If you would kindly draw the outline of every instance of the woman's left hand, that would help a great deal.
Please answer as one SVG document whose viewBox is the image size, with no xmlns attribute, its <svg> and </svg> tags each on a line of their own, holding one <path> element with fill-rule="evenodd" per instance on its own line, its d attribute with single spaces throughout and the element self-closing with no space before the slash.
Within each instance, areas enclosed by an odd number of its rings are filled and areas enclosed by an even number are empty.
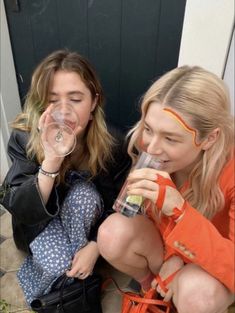
<svg viewBox="0 0 235 313">
<path fill-rule="evenodd" d="M 140 195 L 147 199 L 151 200 L 155 204 L 155 206 L 159 195 L 159 185 L 156 181 L 157 179 L 157 175 L 160 175 L 167 179 L 171 180 L 170 175 L 166 172 L 149 168 L 143 168 L 141 169 L 137 169 L 131 172 L 128 177 L 128 181 L 127 190 L 129 195 Z M 163 205 L 161 209 L 162 213 L 168 216 L 172 216 L 174 213 L 173 209 L 176 207 L 179 209 L 181 209 L 185 201 L 178 190 L 170 186 L 166 186 L 166 191 L 164 200 Z"/>
<path fill-rule="evenodd" d="M 182 259 L 178 256 L 174 255 L 169 258 L 169 259 L 165 261 L 161 267 L 160 271 L 158 275 L 159 275 L 162 281 L 166 280 L 168 277 L 184 267 L 184 263 Z M 164 298 L 164 301 L 170 301 L 173 295 L 173 291 L 172 289 L 174 282 L 174 277 L 170 283 L 169 281 L 169 284 L 165 286 L 168 290 L 167 292 L 164 291 L 155 279 L 152 282 L 152 288 L 156 288 L 157 292 Z"/>
<path fill-rule="evenodd" d="M 72 267 L 70 271 L 67 271 L 67 276 L 72 277 L 77 277 L 80 279 L 84 279 L 91 275 L 95 264 L 99 256 L 99 252 L 98 247 L 96 242 L 92 241 L 90 241 L 87 245 L 78 251 L 75 255 L 72 262 Z"/>
</svg>

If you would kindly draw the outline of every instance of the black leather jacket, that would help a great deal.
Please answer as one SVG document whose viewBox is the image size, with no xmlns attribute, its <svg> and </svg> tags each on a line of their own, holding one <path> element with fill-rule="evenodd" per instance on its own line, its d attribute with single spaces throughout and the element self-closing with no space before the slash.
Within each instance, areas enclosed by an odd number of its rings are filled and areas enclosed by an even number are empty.
<svg viewBox="0 0 235 313">
<path fill-rule="evenodd" d="M 30 253 L 29 245 L 32 240 L 43 230 L 50 220 L 58 214 L 61 205 L 65 197 L 69 187 L 64 184 L 53 187 L 48 202 L 44 205 L 38 188 L 37 177 L 39 165 L 35 160 L 29 160 L 26 155 L 26 145 L 28 141 L 28 133 L 20 130 L 13 130 L 8 145 L 8 154 L 12 162 L 12 164 L 5 178 L 3 185 L 5 190 L 3 200 L 1 201 L 3 205 L 12 215 L 13 236 L 17 248 Z M 112 212 L 112 205 L 125 179 L 130 167 L 131 161 L 126 152 L 126 148 L 121 133 L 116 130 L 112 129 L 111 133 L 116 138 L 118 143 L 115 147 L 113 153 L 114 157 L 114 161 L 108 165 L 108 172 L 103 171 L 94 178 L 93 182 L 103 198 L 105 210 L 102 217 L 91 232 L 90 240 L 96 240 L 97 229 L 106 216 Z"/>
</svg>

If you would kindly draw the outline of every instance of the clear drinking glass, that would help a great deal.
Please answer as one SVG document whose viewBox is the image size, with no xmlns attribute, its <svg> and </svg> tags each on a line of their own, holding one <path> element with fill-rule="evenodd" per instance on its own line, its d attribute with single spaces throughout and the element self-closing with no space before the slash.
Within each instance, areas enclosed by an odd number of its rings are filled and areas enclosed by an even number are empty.
<svg viewBox="0 0 235 313">
<path fill-rule="evenodd" d="M 126 181 L 123 186 L 117 198 L 114 203 L 113 208 L 116 211 L 128 217 L 133 217 L 137 214 L 141 214 L 143 211 L 143 207 L 144 199 L 142 196 L 138 195 L 128 195 L 127 192 L 127 181 Z M 136 164 L 133 168 L 134 169 L 145 168 L 150 168 L 159 169 L 161 168 L 161 164 L 156 158 L 145 152 L 142 152 Z"/>
<path fill-rule="evenodd" d="M 50 121 L 46 127 L 42 130 L 41 141 L 43 147 L 46 152 L 55 154 L 57 156 L 62 157 L 67 155 L 71 153 L 74 149 L 76 145 L 76 136 L 75 131 L 79 124 L 79 119 L 76 113 L 73 108 L 71 104 L 55 104 L 50 113 Z"/>
</svg>

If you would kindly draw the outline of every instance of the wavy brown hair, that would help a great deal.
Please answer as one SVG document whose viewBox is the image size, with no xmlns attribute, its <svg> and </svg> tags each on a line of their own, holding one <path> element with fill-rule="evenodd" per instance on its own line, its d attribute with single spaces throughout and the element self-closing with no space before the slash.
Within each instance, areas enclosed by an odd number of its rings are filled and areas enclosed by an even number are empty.
<svg viewBox="0 0 235 313">
<path fill-rule="evenodd" d="M 230 101 L 227 89 L 223 81 L 218 77 L 212 73 L 202 68 L 196 66 L 192 67 L 186 66 L 182 66 L 167 73 L 155 82 L 151 86 L 143 97 L 141 107 L 142 116 L 140 120 L 133 128 L 130 132 L 131 137 L 128 149 L 128 151 L 135 163 L 136 157 L 135 150 L 139 151 L 138 142 L 141 137 L 146 114 L 151 103 L 155 102 L 173 108 L 187 117 L 192 121 L 192 127 L 197 130 L 198 138 L 199 142 L 206 138 L 214 129 L 219 128 L 220 130 L 217 141 L 207 150 L 203 152 L 200 160 L 191 172 L 189 179 L 189 187 L 183 195 L 186 200 L 206 217 L 211 219 L 223 206 L 224 202 L 224 197 L 219 186 L 219 177 L 223 168 L 232 155 L 234 146 L 234 129 L 233 120 L 230 107 Z"/>
<path fill-rule="evenodd" d="M 77 160 L 78 164 L 81 162 L 85 163 L 87 169 L 88 169 L 94 177 L 100 169 L 106 169 L 106 161 L 112 158 L 111 153 L 111 149 L 113 142 L 113 138 L 109 133 L 105 122 L 103 109 L 104 105 L 104 97 L 102 88 L 98 78 L 91 64 L 83 57 L 77 53 L 64 50 L 60 50 L 54 52 L 45 58 L 36 68 L 32 76 L 31 85 L 28 93 L 26 99 L 23 112 L 17 116 L 11 126 L 14 128 L 29 132 L 29 141 L 27 147 L 27 154 L 29 158 L 36 158 L 40 164 L 44 160 L 44 154 L 40 142 L 39 134 L 37 129 L 39 118 L 46 108 L 48 104 L 50 83 L 55 73 L 60 70 L 77 73 L 91 93 L 93 100 L 97 97 L 96 107 L 92 113 L 93 119 L 89 121 L 83 141 L 82 153 L 80 153 Z M 71 167 L 70 160 L 70 155 L 65 158 L 60 171 L 60 180 L 64 181 L 65 172 Z"/>
</svg>

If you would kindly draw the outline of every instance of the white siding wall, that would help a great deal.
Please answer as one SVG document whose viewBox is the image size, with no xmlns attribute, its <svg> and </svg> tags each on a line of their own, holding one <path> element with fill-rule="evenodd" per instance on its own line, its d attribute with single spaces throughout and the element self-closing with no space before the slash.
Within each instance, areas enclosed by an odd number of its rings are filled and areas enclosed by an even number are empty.
<svg viewBox="0 0 235 313">
<path fill-rule="evenodd" d="M 234 0 L 187 0 L 186 5 L 184 22 L 180 50 L 178 65 L 199 65 L 213 72 L 224 79 L 229 88 L 232 107 L 232 112 L 234 115 Z M 231 44 L 232 32 L 233 34 L 233 41 Z"/>
<path fill-rule="evenodd" d="M 196 64 L 206 68 L 220 76 L 222 76 L 224 69 L 227 54 L 230 43 L 234 20 L 234 0 L 187 0 L 186 5 L 185 16 L 182 35 L 179 59 L 179 65 L 187 64 L 192 65 Z"/>
<path fill-rule="evenodd" d="M 0 4 L 1 24 L 1 43 L 0 41 L 1 49 L 0 70 L 1 80 L 0 103 L 0 110 L 1 114 L 0 125 L 0 184 L 8 169 L 10 162 L 6 155 L 6 147 L 10 132 L 9 122 L 13 120 L 16 115 L 21 111 L 20 102 L 16 79 L 15 71 L 12 54 L 10 42 L 8 29 L 3 1 L 2 0 Z"/>
</svg>

